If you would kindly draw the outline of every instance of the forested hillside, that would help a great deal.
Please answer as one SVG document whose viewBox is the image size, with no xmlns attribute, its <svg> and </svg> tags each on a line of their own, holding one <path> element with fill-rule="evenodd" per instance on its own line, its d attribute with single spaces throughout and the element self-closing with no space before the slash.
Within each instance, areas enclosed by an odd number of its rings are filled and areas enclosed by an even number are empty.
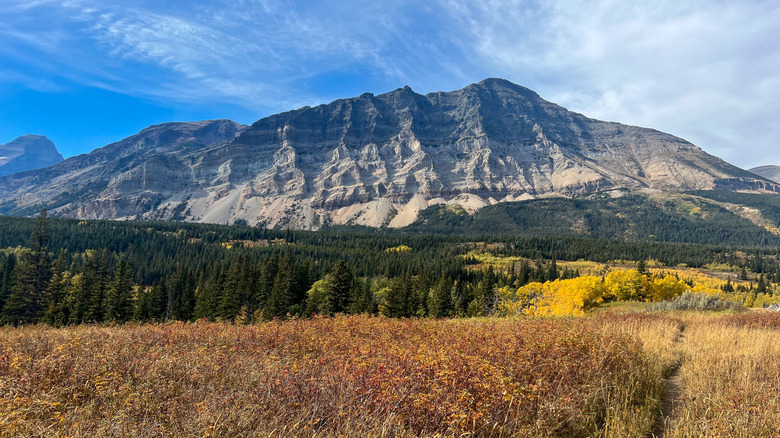
<svg viewBox="0 0 780 438">
<path fill-rule="evenodd" d="M 439 316 L 491 314 L 497 312 L 501 287 L 517 289 L 529 283 L 571 278 L 579 273 L 557 268 L 555 261 L 582 260 L 605 262 L 616 260 L 652 260 L 663 266 L 724 266 L 737 273 L 740 268 L 769 283 L 779 281 L 778 246 L 747 244 L 749 233 L 736 239 L 746 239 L 743 247 L 666 242 L 584 235 L 557 235 L 529 227 L 527 233 L 515 234 L 499 229 L 488 232 L 434 234 L 417 231 L 374 230 L 341 228 L 317 232 L 267 230 L 254 227 L 180 223 L 85 221 L 47 218 L 44 213 L 37 219 L 0 217 L 0 319 L 6 323 L 46 322 L 57 325 L 86 322 L 207 318 L 247 322 L 291 315 L 350 313 L 379 313 L 389 316 Z M 499 269 L 483 266 L 473 257 L 474 250 L 522 261 Z M 604 201 L 581 201 L 620 205 L 627 198 Z M 579 201 L 550 200 L 542 202 L 552 206 Z M 520 212 L 527 204 L 511 205 Z M 536 220 L 547 214 L 541 208 Z M 756 243 L 773 242 L 769 237 Z M 608 216 L 608 212 L 593 213 Z"/>
<path fill-rule="evenodd" d="M 457 206 L 441 205 L 431 207 L 421 212 L 419 220 L 406 229 L 411 231 L 453 234 L 489 233 L 494 234 L 525 234 L 551 236 L 587 236 L 597 239 L 613 239 L 658 242 L 692 243 L 739 246 L 776 246 L 780 244 L 780 234 L 757 224 L 722 205 L 726 202 L 756 209 L 756 214 L 765 216 L 775 227 L 780 226 L 780 195 L 749 194 L 721 191 L 702 191 L 684 195 L 656 194 L 652 195 L 636 194 L 613 197 L 605 195 L 583 199 L 551 198 L 499 204 L 482 208 L 472 215 Z"/>
</svg>

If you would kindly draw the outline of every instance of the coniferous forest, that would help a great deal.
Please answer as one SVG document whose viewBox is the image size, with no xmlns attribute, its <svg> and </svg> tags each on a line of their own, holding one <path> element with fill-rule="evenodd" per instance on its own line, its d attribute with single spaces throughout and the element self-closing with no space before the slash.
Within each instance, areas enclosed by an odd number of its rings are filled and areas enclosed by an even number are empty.
<svg viewBox="0 0 780 438">
<path fill-rule="evenodd" d="M 575 276 L 556 267 L 555 260 L 586 260 L 606 263 L 611 260 L 655 260 L 667 266 L 721 264 L 746 269 L 768 283 L 780 281 L 777 246 L 758 246 L 751 240 L 742 241 L 742 247 L 618 238 L 505 233 L 438 234 L 419 231 L 377 230 L 346 226 L 317 232 L 268 230 L 254 227 L 180 223 L 89 221 L 49 218 L 45 210 L 36 218 L 0 217 L 0 271 L 0 322 L 16 325 L 41 322 L 58 326 L 78 323 L 209 319 L 249 323 L 276 318 L 305 317 L 317 314 L 380 314 L 392 317 L 431 316 L 469 316 L 494 314 L 497 308 L 496 290 L 504 286 L 520 287 L 531 282 L 543 282 Z M 470 254 L 475 248 L 504 257 L 521 257 L 525 260 L 510 269 L 472 269 L 476 262 Z"/>
</svg>

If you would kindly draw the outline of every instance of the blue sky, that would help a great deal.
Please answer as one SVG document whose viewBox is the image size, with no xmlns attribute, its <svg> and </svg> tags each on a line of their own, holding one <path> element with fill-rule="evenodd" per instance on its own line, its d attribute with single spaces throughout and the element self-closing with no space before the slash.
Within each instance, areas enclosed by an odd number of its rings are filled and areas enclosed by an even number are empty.
<svg viewBox="0 0 780 438">
<path fill-rule="evenodd" d="M 0 6 L 0 144 L 27 133 L 48 135 L 66 157 L 86 152 L 130 135 L 151 124 L 172 121 L 228 118 L 247 124 L 273 113 L 369 92 L 382 93 L 407 84 L 420 93 L 458 89 L 488 77 L 502 77 L 535 90 L 544 98 L 591 117 L 650 127 L 678 135 L 737 165 L 780 164 L 780 25 L 780 1 L 658 0 L 641 5 L 619 0 L 481 1 L 445 0 L 328 2 L 324 1 L 216 0 L 166 1 L 132 0 L 3 0 Z"/>
</svg>

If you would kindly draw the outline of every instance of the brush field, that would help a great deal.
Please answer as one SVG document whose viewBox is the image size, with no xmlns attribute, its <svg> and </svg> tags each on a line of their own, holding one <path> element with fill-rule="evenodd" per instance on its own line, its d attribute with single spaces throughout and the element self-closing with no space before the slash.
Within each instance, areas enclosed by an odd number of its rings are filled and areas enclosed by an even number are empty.
<svg viewBox="0 0 780 438">
<path fill-rule="evenodd" d="M 246 326 L 207 322 L 155 324 L 86 325 L 57 328 L 38 326 L 0 328 L 0 437 L 72 436 L 77 437 L 112 436 L 607 436 L 619 437 L 770 436 L 780 435 L 780 343 L 780 315 L 768 312 L 716 313 L 689 312 L 620 314 L 610 311 L 577 318 L 390 319 L 382 317 L 352 316 L 276 321 Z"/>
</svg>

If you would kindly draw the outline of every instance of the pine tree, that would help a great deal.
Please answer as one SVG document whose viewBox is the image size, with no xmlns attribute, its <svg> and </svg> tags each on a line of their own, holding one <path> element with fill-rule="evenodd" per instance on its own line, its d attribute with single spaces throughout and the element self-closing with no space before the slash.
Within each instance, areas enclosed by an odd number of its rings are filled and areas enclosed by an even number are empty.
<svg viewBox="0 0 780 438">
<path fill-rule="evenodd" d="M 253 283 L 254 274 L 249 265 L 245 257 L 239 256 L 231 265 L 228 271 L 224 286 L 224 292 L 219 314 L 220 318 L 226 321 L 233 321 L 240 310 L 247 302 L 248 295 L 255 293 L 247 288 Z"/>
<path fill-rule="evenodd" d="M 452 294 L 453 283 L 449 278 L 443 277 L 435 285 L 433 289 L 431 289 L 428 308 L 430 316 L 441 318 L 452 316 L 453 309 Z"/>
<path fill-rule="evenodd" d="M 345 262 L 340 259 L 333 267 L 328 275 L 327 282 L 329 286 L 325 293 L 322 311 L 324 314 L 331 315 L 346 311 L 349 305 L 353 278 L 351 272 Z"/>
<path fill-rule="evenodd" d="M 104 306 L 105 310 L 105 320 L 115 322 L 125 322 L 129 320 L 132 314 L 132 285 L 131 276 L 132 268 L 123 256 L 118 262 L 114 275 L 114 279 L 111 283 L 105 298 Z"/>
<path fill-rule="evenodd" d="M 15 276 L 16 256 L 11 252 L 4 260 L 2 265 L 0 268 L 0 311 L 2 311 L 5 302 L 10 294 L 15 282 Z"/>
<path fill-rule="evenodd" d="M 262 261 L 255 301 L 258 308 L 263 309 L 265 306 L 268 299 L 273 291 L 275 281 L 278 269 L 278 260 L 275 255 L 270 257 L 267 257 Z"/>
<path fill-rule="evenodd" d="M 82 322 L 101 322 L 104 320 L 105 312 L 104 304 L 109 282 L 108 266 L 109 262 L 109 255 L 108 250 L 104 248 L 100 253 L 89 253 L 85 262 L 83 272 L 86 304 L 86 314 Z"/>
<path fill-rule="evenodd" d="M 212 269 L 211 273 L 208 278 L 205 285 L 197 295 L 194 312 L 195 319 L 207 318 L 214 321 L 219 315 L 220 304 L 223 298 L 223 285 L 225 278 L 224 268 L 216 264 Z"/>
<path fill-rule="evenodd" d="M 56 326 L 60 326 L 68 323 L 69 319 L 69 309 L 66 301 L 68 282 L 69 284 L 69 273 L 65 272 L 67 261 L 67 254 L 62 250 L 52 266 L 52 276 L 44 296 L 45 300 L 43 307 L 42 321 L 48 324 Z"/>
<path fill-rule="evenodd" d="M 167 314 L 168 308 L 167 304 L 168 300 L 168 290 L 165 277 L 159 283 L 153 286 L 150 292 L 149 305 L 150 310 L 149 315 L 150 320 L 164 321 L 168 316 Z"/>
<path fill-rule="evenodd" d="M 559 278 L 556 259 L 553 257 L 551 261 L 551 262 L 548 273 L 547 278 L 548 281 L 553 281 Z"/>
<path fill-rule="evenodd" d="M 48 254 L 48 244 L 51 237 L 48 216 L 45 208 L 37 218 L 30 238 L 30 251 L 24 254 L 16 267 L 16 275 L 17 279 L 4 304 L 0 318 L 2 322 L 16 325 L 35 322 L 41 315 L 41 301 L 51 276 L 51 264 Z"/>
<path fill-rule="evenodd" d="M 264 317 L 269 318 L 284 318 L 290 311 L 293 299 L 296 272 L 288 253 L 280 262 L 272 291 L 266 303 L 264 311 Z"/>
<path fill-rule="evenodd" d="M 758 281 L 757 286 L 757 293 L 759 293 L 763 294 L 767 292 L 767 285 L 763 274 L 761 274 Z"/>
</svg>

